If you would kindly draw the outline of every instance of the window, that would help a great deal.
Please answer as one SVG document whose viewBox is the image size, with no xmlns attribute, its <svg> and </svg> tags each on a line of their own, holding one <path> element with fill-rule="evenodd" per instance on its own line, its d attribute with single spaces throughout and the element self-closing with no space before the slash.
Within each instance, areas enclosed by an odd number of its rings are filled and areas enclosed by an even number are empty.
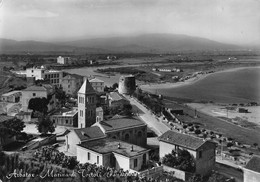
<svg viewBox="0 0 260 182">
<path fill-rule="evenodd" d="M 90 160 L 90 153 L 88 151 L 88 160 Z"/>
<path fill-rule="evenodd" d="M 55 119 L 53 119 L 53 123 L 55 123 Z"/>
<path fill-rule="evenodd" d="M 31 70 L 32 74 L 34 71 L 35 70 Z"/>
<path fill-rule="evenodd" d="M 36 93 L 33 93 L 33 96 L 36 96 Z"/>
<path fill-rule="evenodd" d="M 137 166 L 137 162 L 138 163 L 137 159 L 134 159 L 134 168 L 138 167 Z"/>
<path fill-rule="evenodd" d="M 70 88 L 70 85 L 68 85 L 68 88 Z"/>
<path fill-rule="evenodd" d="M 130 136 L 129 136 L 128 132 L 125 136 L 125 141 L 129 141 Z"/>
<path fill-rule="evenodd" d="M 66 120 L 66 124 L 68 124 L 68 120 Z"/>
<path fill-rule="evenodd" d="M 99 164 L 99 156 L 97 156 L 97 164 Z"/>
<path fill-rule="evenodd" d="M 199 158 L 202 158 L 202 151 L 199 151 Z"/>
</svg>

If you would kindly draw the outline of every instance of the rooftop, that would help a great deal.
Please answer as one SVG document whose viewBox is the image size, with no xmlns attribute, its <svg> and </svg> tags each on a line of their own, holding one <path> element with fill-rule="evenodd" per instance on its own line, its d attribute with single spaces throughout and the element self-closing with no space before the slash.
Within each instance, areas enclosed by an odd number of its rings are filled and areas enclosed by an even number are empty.
<svg viewBox="0 0 260 182">
<path fill-rule="evenodd" d="M 109 95 L 110 99 L 111 99 L 115 101 L 122 100 L 126 100 L 126 98 L 117 92 L 110 92 Z"/>
<path fill-rule="evenodd" d="M 180 133 L 169 130 L 169 131 L 166 132 L 159 137 L 158 140 L 161 141 L 176 145 L 186 148 L 194 150 L 196 150 L 206 142 L 204 140 L 197 137 L 192 136 L 185 134 Z"/>
<path fill-rule="evenodd" d="M 86 128 L 74 129 L 74 131 L 81 141 L 86 140 L 95 139 L 105 137 L 105 135 L 98 126 L 94 126 Z"/>
<path fill-rule="evenodd" d="M 3 115 L 0 115 L 0 123 L 14 118 L 15 117 Z"/>
<path fill-rule="evenodd" d="M 107 139 L 96 140 L 96 141 L 85 142 L 78 145 L 80 146 L 87 149 L 94 151 L 98 153 L 104 154 L 109 153 L 115 153 L 120 154 L 127 157 L 130 157 L 142 154 L 142 153 L 147 151 L 149 150 L 142 147 L 118 140 L 109 138 L 105 138 Z M 120 143 L 120 148 L 118 148 L 118 146 Z M 133 151 L 131 150 L 133 147 Z"/>
<path fill-rule="evenodd" d="M 73 115 L 77 114 L 78 111 L 74 109 L 62 108 L 58 110 L 52 115 L 66 116 L 64 117 L 75 116 Z"/>
<path fill-rule="evenodd" d="M 257 156 L 253 156 L 249 161 L 245 167 L 247 169 L 260 173 L 260 157 Z"/>
<path fill-rule="evenodd" d="M 73 79 L 83 79 L 83 76 L 75 74 L 69 74 L 62 78 L 63 79 L 70 79 L 68 78 Z"/>
<path fill-rule="evenodd" d="M 134 118 L 117 118 L 108 120 L 103 121 L 99 121 L 101 122 L 95 124 L 95 125 L 99 125 L 98 124 L 107 132 L 115 130 L 119 130 L 131 127 L 144 126 L 146 126 L 146 124 L 139 120 Z"/>
<path fill-rule="evenodd" d="M 22 91 L 46 91 L 47 89 L 45 87 L 41 86 L 37 86 L 33 85 L 33 86 L 28 87 Z"/>
<path fill-rule="evenodd" d="M 96 93 L 96 92 L 89 82 L 88 79 L 86 79 L 79 90 L 78 93 L 86 94 L 87 93 Z"/>
<path fill-rule="evenodd" d="M 99 82 L 104 83 L 104 81 L 97 78 L 94 78 L 89 81 L 90 82 Z"/>
<path fill-rule="evenodd" d="M 21 93 L 21 91 L 13 91 L 9 92 L 1 95 L 4 96 L 9 96 L 17 93 Z"/>
</svg>

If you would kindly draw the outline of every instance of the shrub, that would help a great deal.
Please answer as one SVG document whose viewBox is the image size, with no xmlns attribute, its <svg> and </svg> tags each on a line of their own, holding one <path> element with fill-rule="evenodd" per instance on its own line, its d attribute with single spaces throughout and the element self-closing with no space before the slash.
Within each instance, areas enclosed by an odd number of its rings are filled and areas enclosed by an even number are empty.
<svg viewBox="0 0 260 182">
<path fill-rule="evenodd" d="M 195 130 L 195 134 L 199 135 L 200 133 L 201 135 L 201 130 L 197 129 Z"/>
</svg>

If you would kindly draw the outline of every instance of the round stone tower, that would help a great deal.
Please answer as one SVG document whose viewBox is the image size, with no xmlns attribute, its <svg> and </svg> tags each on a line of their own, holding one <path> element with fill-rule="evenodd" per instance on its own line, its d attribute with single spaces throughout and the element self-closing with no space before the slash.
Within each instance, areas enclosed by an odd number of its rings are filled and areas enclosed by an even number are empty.
<svg viewBox="0 0 260 182">
<path fill-rule="evenodd" d="M 135 77 L 133 75 L 129 75 L 127 76 L 121 76 L 119 80 L 119 85 L 118 92 L 121 94 L 125 94 L 129 95 L 133 94 L 136 88 L 136 86 Z"/>
</svg>

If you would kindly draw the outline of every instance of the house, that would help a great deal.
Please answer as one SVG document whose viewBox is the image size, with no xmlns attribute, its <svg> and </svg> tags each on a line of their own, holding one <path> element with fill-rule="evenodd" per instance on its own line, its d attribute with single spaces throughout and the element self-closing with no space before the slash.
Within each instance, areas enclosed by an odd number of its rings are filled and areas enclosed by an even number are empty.
<svg viewBox="0 0 260 182">
<path fill-rule="evenodd" d="M 83 77 L 79 75 L 75 74 L 69 74 L 65 76 L 66 77 L 61 78 L 61 80 L 60 84 L 64 92 L 69 95 L 76 96 L 77 96 L 77 93 L 81 86 L 82 86 L 83 82 Z"/>
<path fill-rule="evenodd" d="M 125 117 L 123 118 L 116 118 L 95 123 L 93 126 L 98 126 L 105 135 L 109 138 L 117 139 L 140 146 L 146 147 L 147 143 L 147 125 L 141 121 L 135 118 L 129 118 Z"/>
<path fill-rule="evenodd" d="M 11 103 L 19 102 L 21 97 L 22 93 L 21 91 L 12 91 L 4 94 L 2 94 L 1 99 L 2 101 L 7 102 L 13 102 Z"/>
<path fill-rule="evenodd" d="M 95 141 L 91 141 L 82 143 L 77 146 L 77 160 L 81 163 L 86 163 L 86 162 L 100 166 L 108 167 L 112 167 L 116 169 L 116 170 L 123 169 L 124 171 L 128 170 L 132 171 L 140 171 L 144 165 L 146 165 L 149 158 L 149 150 L 145 148 L 115 139 L 107 138 Z"/>
<path fill-rule="evenodd" d="M 102 107 L 97 107 L 96 110 L 96 122 L 104 121 L 103 120 L 103 111 Z"/>
<path fill-rule="evenodd" d="M 28 106 L 30 99 L 35 98 L 48 98 L 49 102 L 48 107 L 48 111 L 50 111 L 54 109 L 56 105 L 55 93 L 53 87 L 50 85 L 45 85 L 41 86 L 31 86 L 23 90 L 22 91 L 22 97 L 21 101 L 22 105 L 22 111 L 28 112 Z"/>
<path fill-rule="evenodd" d="M 98 92 L 104 92 L 104 81 L 103 81 L 99 79 L 95 78 L 88 81 L 90 82 L 90 83 L 94 89 Z"/>
<path fill-rule="evenodd" d="M 15 141 L 16 140 L 16 136 L 11 136 L 7 134 L 8 135 L 5 135 L 1 137 L 0 138 L 0 146 L 4 146 Z M 8 121 L 13 119 L 15 118 L 11 116 L 1 115 L 0 116 L 0 127 L 1 129 L 1 125 L 5 122 L 9 122 Z"/>
<path fill-rule="evenodd" d="M 244 175 L 244 182 L 259 182 L 260 176 L 260 157 L 257 156 L 253 156 L 246 165 L 243 169 Z"/>
<path fill-rule="evenodd" d="M 64 57 L 61 56 L 57 57 L 57 63 L 60 64 L 71 64 L 71 58 L 69 57 Z"/>
<path fill-rule="evenodd" d="M 63 71 L 55 70 L 44 70 L 44 71 L 43 75 L 45 80 L 49 80 L 49 83 L 56 86 L 60 86 L 61 82 L 61 78 L 62 79 L 64 75 Z"/>
<path fill-rule="evenodd" d="M 125 104 L 130 104 L 130 102 L 122 95 L 117 92 L 110 92 L 108 96 L 109 102 L 109 107 L 115 109 L 122 109 Z"/>
<path fill-rule="evenodd" d="M 77 109 L 74 109 L 62 108 L 58 110 L 50 116 L 50 119 L 53 121 L 54 125 L 74 127 L 77 127 L 78 121 L 78 113 Z"/>
<path fill-rule="evenodd" d="M 215 163 L 215 156 L 216 144 L 212 142 L 201 139 L 200 138 L 185 134 L 179 133 L 169 130 L 163 134 L 158 138 L 159 142 L 159 156 L 161 160 L 166 154 L 168 154 L 172 152 L 172 150 L 184 149 L 186 150 L 194 157 L 196 165 L 196 173 L 201 175 L 203 176 L 208 174 L 214 169 Z"/>
<path fill-rule="evenodd" d="M 106 137 L 106 136 L 99 127 L 95 126 L 93 127 L 83 128 L 71 130 L 65 137 L 65 145 L 66 149 L 65 150 L 70 153 L 76 155 L 76 145 L 88 141 L 96 140 L 101 139 Z"/>
</svg>

